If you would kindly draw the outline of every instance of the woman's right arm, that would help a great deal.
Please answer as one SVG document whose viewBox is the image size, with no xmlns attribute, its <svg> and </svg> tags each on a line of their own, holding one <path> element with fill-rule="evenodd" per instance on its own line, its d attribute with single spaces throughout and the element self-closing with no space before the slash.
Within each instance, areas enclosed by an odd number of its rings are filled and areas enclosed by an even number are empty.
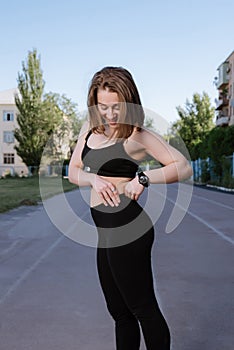
<svg viewBox="0 0 234 350">
<path fill-rule="evenodd" d="M 70 182 L 75 184 L 79 186 L 92 186 L 92 184 L 95 178 L 95 174 L 89 173 L 86 172 L 82 170 L 83 168 L 83 163 L 81 157 L 82 152 L 85 142 L 85 138 L 87 134 L 88 130 L 88 122 L 85 122 L 82 127 L 79 135 L 77 143 L 74 150 L 69 164 L 68 173 L 68 178 Z"/>
</svg>

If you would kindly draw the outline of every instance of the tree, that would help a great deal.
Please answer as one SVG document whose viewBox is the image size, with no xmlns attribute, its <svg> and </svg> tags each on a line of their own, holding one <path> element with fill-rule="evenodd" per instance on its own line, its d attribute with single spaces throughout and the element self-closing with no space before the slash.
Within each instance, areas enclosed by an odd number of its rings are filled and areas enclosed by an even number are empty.
<svg viewBox="0 0 234 350">
<path fill-rule="evenodd" d="M 146 115 L 144 123 L 144 126 L 148 129 L 154 130 L 155 128 L 154 124 L 154 120 L 153 118 Z"/>
<path fill-rule="evenodd" d="M 72 152 L 72 149 L 77 140 L 78 136 L 80 130 L 82 125 L 83 119 L 80 115 L 77 109 L 77 104 L 73 102 L 65 95 L 58 95 L 60 94 L 50 92 L 50 93 L 45 94 L 45 103 L 48 107 L 48 113 L 56 115 L 52 119 L 56 118 L 58 114 L 61 116 L 61 120 L 54 130 L 47 144 L 47 155 L 51 156 L 56 161 L 63 160 L 66 152 L 67 154 L 65 158 L 69 158 Z"/>
<path fill-rule="evenodd" d="M 19 92 L 15 97 L 15 102 L 18 109 L 17 121 L 19 126 L 15 131 L 15 137 L 19 144 L 15 146 L 15 148 L 18 154 L 27 166 L 39 166 L 42 153 L 45 145 L 50 135 L 53 131 L 54 127 L 55 118 L 51 118 L 51 115 L 47 113 L 48 111 L 47 105 L 43 99 L 43 96 L 45 83 L 43 79 L 43 74 L 41 68 L 40 57 L 38 57 L 36 49 L 29 51 L 26 62 L 22 62 L 22 73 L 18 73 L 18 80 L 17 78 Z"/>
<path fill-rule="evenodd" d="M 160 167 L 160 166 L 159 162 L 154 159 L 151 155 L 147 154 L 144 159 L 141 163 L 140 165 L 143 167 L 146 167 L 147 171 L 149 167 L 151 168 Z M 146 114 L 145 117 L 144 123 L 144 127 L 153 131 L 153 132 L 156 131 L 155 128 L 154 119 L 150 116 Z"/>
<path fill-rule="evenodd" d="M 52 148 L 54 156 L 61 156 L 61 149 L 65 135 L 70 137 L 67 141 L 69 145 L 76 136 L 80 127 L 80 123 L 75 104 L 64 95 L 61 96 L 55 93 L 44 93 L 44 88 L 45 84 L 41 67 L 40 57 L 37 54 L 36 48 L 28 53 L 27 61 L 22 62 L 22 73 L 18 73 L 18 88 L 19 92 L 15 97 L 15 102 L 18 109 L 17 121 L 19 126 L 15 131 L 15 137 L 18 143 L 15 147 L 17 153 L 22 159 L 27 166 L 34 166 L 38 171 L 43 152 L 47 143 L 52 142 L 54 143 Z"/>
<path fill-rule="evenodd" d="M 177 136 L 181 137 L 185 144 L 193 160 L 199 158 L 202 152 L 205 157 L 205 151 L 204 146 L 202 149 L 202 144 L 204 144 L 209 132 L 214 126 L 213 120 L 214 118 L 214 109 L 211 105 L 210 99 L 207 93 L 203 92 L 202 96 L 196 92 L 193 96 L 192 101 L 186 100 L 185 109 L 180 106 L 176 107 L 180 119 L 173 123 L 171 128 L 172 138 Z"/>
<path fill-rule="evenodd" d="M 217 127 L 213 128 L 209 134 L 208 141 L 207 140 L 208 148 L 208 152 L 210 157 L 213 162 L 213 169 L 214 173 L 218 176 L 220 183 L 225 172 L 225 168 L 227 168 L 227 160 L 226 156 L 232 156 L 234 149 L 234 125 L 228 127 L 222 128 L 224 127 Z M 229 172 L 231 164 L 229 164 L 228 170 Z"/>
</svg>

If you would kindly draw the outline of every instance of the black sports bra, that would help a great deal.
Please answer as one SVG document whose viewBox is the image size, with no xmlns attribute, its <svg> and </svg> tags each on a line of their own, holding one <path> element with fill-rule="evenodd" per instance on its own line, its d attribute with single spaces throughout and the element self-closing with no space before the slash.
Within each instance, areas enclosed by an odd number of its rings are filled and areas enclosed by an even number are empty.
<svg viewBox="0 0 234 350">
<path fill-rule="evenodd" d="M 113 177 L 119 177 L 134 178 L 138 169 L 139 162 L 130 157 L 127 153 L 124 148 L 123 142 L 118 142 L 112 145 L 103 148 L 95 149 L 88 147 L 87 141 L 91 134 L 93 130 L 90 130 L 85 139 L 85 144 L 81 156 L 84 166 L 86 171 L 102 176 Z"/>
</svg>

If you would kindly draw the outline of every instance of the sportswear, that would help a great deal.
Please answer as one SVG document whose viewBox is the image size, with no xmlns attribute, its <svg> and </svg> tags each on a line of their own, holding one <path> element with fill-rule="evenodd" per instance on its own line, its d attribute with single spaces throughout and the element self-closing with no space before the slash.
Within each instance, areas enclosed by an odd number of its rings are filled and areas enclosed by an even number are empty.
<svg viewBox="0 0 234 350">
<path fill-rule="evenodd" d="M 90 130 L 87 135 L 85 139 L 85 144 L 81 156 L 85 169 L 90 172 L 101 176 L 114 177 L 134 178 L 138 169 L 139 162 L 128 155 L 124 148 L 123 142 L 121 141 L 106 147 L 94 149 L 89 147 L 87 144 L 88 139 L 92 133 L 92 130 Z"/>
<path fill-rule="evenodd" d="M 151 260 L 152 247 L 154 240 L 154 228 L 151 219 L 138 202 L 130 199 L 123 194 L 120 194 L 121 201 L 119 207 L 106 207 L 102 204 L 91 208 L 91 214 L 94 222 L 97 228 L 98 235 L 97 260 L 97 269 L 99 279 L 106 303 L 107 308 L 115 323 L 116 350 L 140 350 L 140 345 L 141 329 L 147 350 L 170 350 L 170 334 L 168 326 L 157 301 L 154 291 L 153 274 Z"/>
</svg>

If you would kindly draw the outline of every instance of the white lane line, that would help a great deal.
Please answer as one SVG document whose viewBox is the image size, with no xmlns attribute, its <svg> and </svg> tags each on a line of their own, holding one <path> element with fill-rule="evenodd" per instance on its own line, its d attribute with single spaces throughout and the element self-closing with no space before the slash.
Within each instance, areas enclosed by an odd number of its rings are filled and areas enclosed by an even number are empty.
<svg viewBox="0 0 234 350">
<path fill-rule="evenodd" d="M 212 225 L 210 224 L 205 220 L 195 214 L 194 214 L 188 210 L 188 214 L 193 217 L 206 226 L 212 230 L 223 239 L 230 243 L 234 245 L 234 239 L 232 239 L 224 234 L 223 232 L 217 229 Z"/>
<path fill-rule="evenodd" d="M 194 214 L 189 210 L 185 211 L 191 216 L 209 228 L 213 231 L 223 239 L 230 243 L 234 245 L 234 239 L 231 238 L 224 234 L 223 232 L 216 228 L 205 220 L 203 219 L 199 216 L 195 214 Z M 167 200 L 170 202 L 183 209 L 183 207 L 171 199 L 167 197 L 166 196 L 166 200 Z M 164 197 L 160 192 L 155 190 L 156 189 L 151 189 L 155 192 L 160 195 L 164 198 Z"/>
<path fill-rule="evenodd" d="M 3 257 L 13 250 L 18 244 L 18 242 L 19 244 L 21 240 L 19 239 L 17 240 L 12 242 L 9 247 L 0 252 L 0 261 L 1 261 Z"/>
<path fill-rule="evenodd" d="M 192 197 L 195 197 L 211 203 L 224 208 L 226 209 L 233 210 L 234 212 L 234 207 L 229 206 L 218 202 L 219 201 L 216 201 L 202 197 L 198 195 L 193 194 Z"/>
<path fill-rule="evenodd" d="M 0 305 L 5 301 L 7 297 L 15 291 L 20 285 L 37 267 L 49 254 L 53 251 L 64 238 L 63 234 L 62 236 L 57 239 L 38 259 L 28 268 L 24 271 L 22 275 L 11 285 L 7 291 L 0 299 Z"/>
<path fill-rule="evenodd" d="M 234 207 L 232 207 L 228 205 L 223 204 L 217 201 L 210 199 L 194 194 L 194 190 L 192 196 L 193 197 L 195 197 L 211 203 L 224 208 L 226 209 L 233 210 L 234 212 Z M 172 187 L 170 188 L 174 190 L 175 192 L 176 190 L 176 188 Z M 180 191 L 186 193 L 186 191 L 183 191 L 181 188 Z"/>
</svg>

